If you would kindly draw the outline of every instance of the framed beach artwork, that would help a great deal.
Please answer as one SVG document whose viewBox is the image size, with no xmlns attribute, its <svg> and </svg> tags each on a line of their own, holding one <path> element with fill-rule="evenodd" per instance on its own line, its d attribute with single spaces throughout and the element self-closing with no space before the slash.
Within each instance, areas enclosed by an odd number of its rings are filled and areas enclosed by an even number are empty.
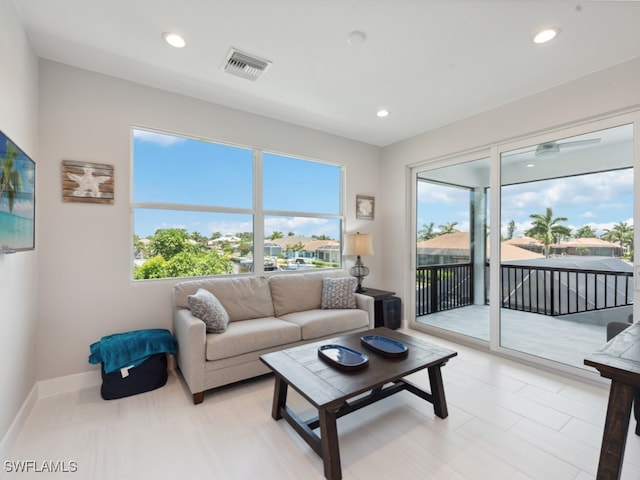
<svg viewBox="0 0 640 480">
<path fill-rule="evenodd" d="M 356 218 L 359 219 L 374 220 L 375 202 L 375 197 L 371 196 L 362 195 L 358 194 L 356 197 Z"/>
<path fill-rule="evenodd" d="M 19 251 L 33 250 L 35 246 L 35 162 L 3 133 L 0 130 L 0 254 L 13 253 Z"/>
</svg>

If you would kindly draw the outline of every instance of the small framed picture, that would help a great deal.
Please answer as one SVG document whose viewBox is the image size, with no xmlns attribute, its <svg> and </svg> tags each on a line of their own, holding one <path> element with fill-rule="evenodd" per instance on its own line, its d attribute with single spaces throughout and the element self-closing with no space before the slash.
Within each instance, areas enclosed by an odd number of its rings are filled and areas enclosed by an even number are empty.
<svg viewBox="0 0 640 480">
<path fill-rule="evenodd" d="M 375 202 L 375 197 L 371 196 L 361 195 L 357 194 L 356 197 L 356 218 L 359 219 L 374 220 Z"/>
</svg>

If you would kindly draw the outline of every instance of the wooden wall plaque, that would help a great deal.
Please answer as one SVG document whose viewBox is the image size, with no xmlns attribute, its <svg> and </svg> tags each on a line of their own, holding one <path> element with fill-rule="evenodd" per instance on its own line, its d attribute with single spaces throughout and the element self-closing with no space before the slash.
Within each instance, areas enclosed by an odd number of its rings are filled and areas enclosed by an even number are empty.
<svg viewBox="0 0 640 480">
<path fill-rule="evenodd" d="M 62 193 L 63 201 L 68 202 L 82 202 L 108 204 L 113 204 L 114 200 L 114 169 L 113 165 L 63 160 L 62 163 Z"/>
</svg>

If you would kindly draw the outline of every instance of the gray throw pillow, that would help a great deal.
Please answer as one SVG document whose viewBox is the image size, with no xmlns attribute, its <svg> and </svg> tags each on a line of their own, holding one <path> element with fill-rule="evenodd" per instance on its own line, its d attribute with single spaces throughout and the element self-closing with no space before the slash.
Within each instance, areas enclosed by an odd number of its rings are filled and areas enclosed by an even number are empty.
<svg viewBox="0 0 640 480">
<path fill-rule="evenodd" d="M 356 308 L 355 290 L 357 285 L 357 279 L 354 277 L 342 277 L 338 278 L 324 278 L 321 301 L 321 309 L 351 309 Z"/>
<path fill-rule="evenodd" d="M 222 333 L 226 331 L 229 321 L 229 315 L 223 306 L 215 296 L 207 290 L 201 288 L 193 295 L 188 295 L 188 303 L 193 315 L 205 322 L 207 333 Z"/>
</svg>

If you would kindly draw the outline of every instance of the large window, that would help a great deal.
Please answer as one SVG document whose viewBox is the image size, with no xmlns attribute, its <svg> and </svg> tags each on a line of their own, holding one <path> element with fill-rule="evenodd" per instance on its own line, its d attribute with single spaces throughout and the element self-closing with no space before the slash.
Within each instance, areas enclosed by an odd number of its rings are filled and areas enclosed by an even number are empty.
<svg viewBox="0 0 640 480">
<path fill-rule="evenodd" d="M 226 274 L 322 268 L 337 268 L 341 266 L 340 246 L 342 227 L 342 170 L 340 166 L 251 149 L 134 128 L 133 133 L 133 172 L 132 203 L 134 238 L 133 276 L 136 280 L 176 277 L 191 277 Z"/>
</svg>

